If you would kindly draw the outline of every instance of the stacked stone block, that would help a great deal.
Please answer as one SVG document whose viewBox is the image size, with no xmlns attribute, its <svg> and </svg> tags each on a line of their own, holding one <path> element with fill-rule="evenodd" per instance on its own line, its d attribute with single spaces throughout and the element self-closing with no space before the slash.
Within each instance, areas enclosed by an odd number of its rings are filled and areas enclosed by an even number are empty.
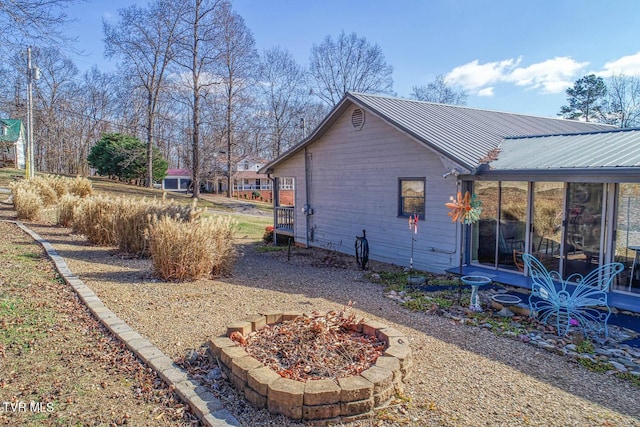
<svg viewBox="0 0 640 427">
<path fill-rule="evenodd" d="M 269 311 L 228 325 L 226 335 L 212 339 L 209 344 L 211 350 L 219 360 L 222 369 L 236 388 L 244 393 L 245 398 L 257 408 L 266 408 L 272 413 L 284 415 L 292 419 L 325 423 L 347 422 L 370 416 L 373 410 L 386 404 L 395 393 L 402 390 L 402 385 L 412 369 L 411 353 L 407 338 L 398 331 L 379 322 L 367 321 L 353 327 L 366 335 L 375 336 L 387 344 L 383 356 L 379 357 L 375 364 L 359 375 L 335 380 L 326 379 L 301 382 L 281 377 L 277 373 L 248 354 L 244 349 L 228 337 L 234 332 L 238 332 L 245 336 L 268 325 L 295 319 L 303 314 L 292 312 L 273 312 Z"/>
</svg>

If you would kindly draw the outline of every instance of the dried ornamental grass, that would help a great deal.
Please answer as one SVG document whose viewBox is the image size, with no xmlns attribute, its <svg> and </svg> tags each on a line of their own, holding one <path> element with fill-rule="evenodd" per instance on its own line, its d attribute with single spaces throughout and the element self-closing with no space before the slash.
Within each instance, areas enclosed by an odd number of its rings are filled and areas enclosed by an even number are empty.
<svg viewBox="0 0 640 427">
<path fill-rule="evenodd" d="M 47 183 L 56 193 L 58 199 L 68 193 L 68 187 L 70 183 L 69 179 L 65 177 L 49 175 L 43 178 Z"/>
<path fill-rule="evenodd" d="M 69 182 L 68 191 L 72 194 L 76 195 L 80 197 L 88 197 L 93 194 L 93 190 L 91 182 L 86 178 L 78 176 Z"/>
<path fill-rule="evenodd" d="M 74 210 L 80 203 L 81 199 L 77 196 L 70 194 L 65 194 L 58 200 L 57 207 L 57 224 L 66 227 L 72 226 L 74 221 Z"/>
<path fill-rule="evenodd" d="M 152 262 L 156 274 L 164 280 L 175 281 L 195 280 L 209 277 L 217 272 L 230 272 L 235 258 L 231 238 L 229 244 L 231 254 L 220 254 L 216 252 L 226 247 L 218 241 L 233 235 L 237 223 L 229 218 L 204 218 L 198 221 L 186 223 L 174 218 L 164 217 L 154 220 L 148 229 L 148 233 Z"/>
<path fill-rule="evenodd" d="M 159 200 L 133 200 L 129 198 L 120 198 L 116 205 L 114 215 L 114 228 L 117 245 L 121 251 L 144 256 L 150 256 L 148 241 L 144 231 L 149 227 L 152 218 L 170 217 L 182 221 L 191 221 L 199 217 L 205 211 L 196 207 L 196 201 L 190 206 L 177 205 L 174 201 Z"/>
<path fill-rule="evenodd" d="M 16 210 L 18 219 L 33 220 L 37 218 L 41 211 L 43 204 L 41 197 L 35 190 L 17 186 L 14 190 L 12 187 L 14 209 Z"/>
<path fill-rule="evenodd" d="M 73 231 L 77 233 L 82 234 L 92 243 L 105 246 L 116 245 L 116 239 L 114 227 L 114 217 L 116 202 L 105 197 L 99 196 L 84 199 L 73 209 Z"/>
<path fill-rule="evenodd" d="M 229 217 L 218 216 L 209 220 L 213 223 L 211 228 L 216 231 L 213 235 L 214 239 L 211 249 L 214 255 L 214 264 L 211 272 L 213 276 L 227 276 L 231 274 L 237 256 L 237 252 L 233 240 L 234 234 L 237 228 L 237 221 Z"/>
<path fill-rule="evenodd" d="M 25 181 L 33 190 L 37 192 L 41 199 L 43 204 L 47 206 L 55 205 L 58 199 L 58 195 L 55 189 L 51 187 L 48 179 L 41 177 L 36 176 Z"/>
</svg>

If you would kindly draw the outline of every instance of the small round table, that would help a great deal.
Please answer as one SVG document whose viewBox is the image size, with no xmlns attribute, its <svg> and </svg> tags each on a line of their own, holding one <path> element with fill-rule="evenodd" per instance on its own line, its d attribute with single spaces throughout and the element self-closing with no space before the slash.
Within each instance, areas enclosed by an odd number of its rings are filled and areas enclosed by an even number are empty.
<svg viewBox="0 0 640 427">
<path fill-rule="evenodd" d="M 478 276 L 471 275 L 467 276 L 462 276 L 461 281 L 466 285 L 472 286 L 472 291 L 470 299 L 470 304 L 469 308 L 473 311 L 483 311 L 479 301 L 478 289 L 481 286 L 487 285 L 491 283 L 491 279 L 487 277 L 483 276 Z"/>
</svg>

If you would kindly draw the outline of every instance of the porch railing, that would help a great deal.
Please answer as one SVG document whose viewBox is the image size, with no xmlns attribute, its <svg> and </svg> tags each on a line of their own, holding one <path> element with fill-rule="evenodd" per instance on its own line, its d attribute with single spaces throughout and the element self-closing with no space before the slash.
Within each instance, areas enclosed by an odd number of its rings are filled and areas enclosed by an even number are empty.
<svg viewBox="0 0 640 427">
<path fill-rule="evenodd" d="M 294 227 L 294 207 L 275 207 L 275 228 L 278 230 L 288 230 L 293 231 Z"/>
<path fill-rule="evenodd" d="M 234 184 L 233 188 L 237 191 L 263 190 L 271 190 L 272 188 L 271 184 L 269 183 L 265 183 L 267 184 L 259 184 L 261 185 L 253 184 Z"/>
</svg>

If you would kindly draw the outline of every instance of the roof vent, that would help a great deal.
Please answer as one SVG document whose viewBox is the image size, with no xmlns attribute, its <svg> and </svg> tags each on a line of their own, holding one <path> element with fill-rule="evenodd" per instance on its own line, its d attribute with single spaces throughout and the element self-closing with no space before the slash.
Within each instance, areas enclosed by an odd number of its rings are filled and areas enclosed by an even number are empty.
<svg viewBox="0 0 640 427">
<path fill-rule="evenodd" d="M 353 127 L 357 130 L 361 130 L 363 126 L 365 121 L 365 117 L 363 109 L 357 108 L 353 110 L 351 118 L 351 122 Z"/>
</svg>

